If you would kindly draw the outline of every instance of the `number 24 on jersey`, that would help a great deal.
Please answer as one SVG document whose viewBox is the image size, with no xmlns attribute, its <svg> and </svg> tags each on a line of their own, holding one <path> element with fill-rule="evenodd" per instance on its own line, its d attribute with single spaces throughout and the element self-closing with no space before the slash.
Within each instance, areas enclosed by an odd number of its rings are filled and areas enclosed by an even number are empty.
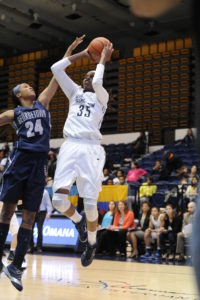
<svg viewBox="0 0 200 300">
<path fill-rule="evenodd" d="M 42 126 L 41 119 L 37 119 L 35 123 L 35 124 L 31 121 L 26 122 L 25 125 L 25 126 L 28 130 L 27 132 L 27 136 L 28 138 L 33 137 L 37 134 L 35 133 L 39 133 L 39 135 L 42 135 L 44 130 Z"/>
</svg>

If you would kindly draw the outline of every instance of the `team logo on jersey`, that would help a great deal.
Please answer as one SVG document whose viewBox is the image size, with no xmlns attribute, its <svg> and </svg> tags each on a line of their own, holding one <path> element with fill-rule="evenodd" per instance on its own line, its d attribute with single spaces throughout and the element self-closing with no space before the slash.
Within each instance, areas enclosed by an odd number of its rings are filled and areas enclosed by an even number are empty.
<svg viewBox="0 0 200 300">
<path fill-rule="evenodd" d="M 89 104 L 89 106 L 94 108 L 95 107 L 95 103 L 87 103 L 88 106 Z"/>
<path fill-rule="evenodd" d="M 80 104 L 81 103 L 85 103 L 85 100 L 83 96 L 81 95 L 77 95 L 75 99 L 76 103 Z"/>
</svg>

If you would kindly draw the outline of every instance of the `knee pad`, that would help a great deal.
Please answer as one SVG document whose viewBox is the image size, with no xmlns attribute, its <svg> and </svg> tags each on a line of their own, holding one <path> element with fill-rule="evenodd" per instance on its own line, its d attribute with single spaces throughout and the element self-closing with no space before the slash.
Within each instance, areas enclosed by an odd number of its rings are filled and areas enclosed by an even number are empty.
<svg viewBox="0 0 200 300">
<path fill-rule="evenodd" d="M 68 196 L 67 194 L 55 193 L 54 194 L 52 199 L 52 203 L 55 209 L 56 208 L 59 212 L 63 213 L 67 211 L 70 207 L 71 206 L 71 202 L 68 200 Z"/>
<path fill-rule="evenodd" d="M 96 200 L 87 198 L 84 198 L 84 208 L 87 220 L 90 222 L 93 222 L 97 220 L 98 219 L 98 215 L 97 204 Z"/>
</svg>

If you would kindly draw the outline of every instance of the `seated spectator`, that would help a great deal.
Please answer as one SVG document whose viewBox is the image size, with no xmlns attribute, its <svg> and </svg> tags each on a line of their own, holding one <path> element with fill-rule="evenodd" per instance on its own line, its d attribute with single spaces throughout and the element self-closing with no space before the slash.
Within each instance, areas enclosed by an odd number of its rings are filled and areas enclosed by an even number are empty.
<svg viewBox="0 0 200 300">
<path fill-rule="evenodd" d="M 195 165 L 193 165 L 191 169 L 191 171 L 189 175 L 189 183 L 193 182 L 192 181 L 192 178 L 195 177 L 197 177 L 199 181 L 199 175 L 197 173 L 197 166 Z"/>
<path fill-rule="evenodd" d="M 3 151 L 4 154 L 2 159 L 0 163 L 0 171 L 3 173 L 5 170 L 8 163 L 9 152 L 5 152 Z"/>
<path fill-rule="evenodd" d="M 161 160 L 156 160 L 155 164 L 151 172 L 151 176 L 153 177 L 154 181 L 158 180 L 161 174 L 163 168 Z"/>
<path fill-rule="evenodd" d="M 165 166 L 162 170 L 161 173 L 160 180 L 168 180 L 172 172 L 177 172 L 175 173 L 179 174 L 179 171 L 183 165 L 183 162 L 178 158 L 174 156 L 174 154 L 169 151 L 168 151 L 164 153 L 165 162 Z"/>
<path fill-rule="evenodd" d="M 149 202 L 145 201 L 142 204 L 142 211 L 139 217 L 139 222 L 136 231 L 131 232 L 131 235 L 133 243 L 133 250 L 130 257 L 133 258 L 137 258 L 138 254 L 138 241 L 144 241 L 144 237 L 145 231 L 149 226 L 149 224 L 150 214 L 151 214 Z"/>
<path fill-rule="evenodd" d="M 142 131 L 139 136 L 133 143 L 133 157 L 134 159 L 139 157 L 144 154 L 145 154 L 147 139 L 144 131 Z"/>
<path fill-rule="evenodd" d="M 181 176 L 180 177 L 180 181 L 178 185 L 178 189 L 179 197 L 183 198 L 184 200 L 186 197 L 186 193 L 188 185 L 188 177 L 186 177 L 183 175 Z"/>
<path fill-rule="evenodd" d="M 105 244 L 105 239 L 106 231 L 102 229 L 105 229 L 109 227 L 109 226 L 113 224 L 113 220 L 115 211 L 115 203 L 114 201 L 110 201 L 108 210 L 104 215 L 101 223 L 98 228 L 97 235 L 97 248 L 96 253 L 99 254 L 103 252 L 103 250 L 105 250 L 104 246 Z"/>
<path fill-rule="evenodd" d="M 48 164 L 48 176 L 52 178 L 53 180 L 54 178 L 55 172 L 57 160 L 56 154 L 52 151 L 49 151 L 48 155 L 49 159 Z"/>
<path fill-rule="evenodd" d="M 10 152 L 10 148 L 8 142 L 5 142 L 2 149 L 4 153 L 4 155 L 8 157 L 8 156 Z"/>
<path fill-rule="evenodd" d="M 178 255 L 177 261 L 182 262 L 185 260 L 184 255 L 184 245 L 186 240 L 189 240 L 190 236 L 191 238 L 193 219 L 194 221 L 194 216 L 196 207 L 195 202 L 189 202 L 188 205 L 188 212 L 185 213 L 183 217 L 182 231 L 178 233 L 177 238 L 177 243 L 176 252 Z"/>
<path fill-rule="evenodd" d="M 123 176 L 124 176 L 124 172 L 123 171 L 119 169 L 116 174 L 116 176 L 113 180 L 113 184 L 117 184 L 116 185 L 120 184 L 120 179 L 119 178 Z"/>
<path fill-rule="evenodd" d="M 190 146 L 188 145 L 194 144 L 195 140 L 193 132 L 191 128 L 190 127 L 187 131 L 187 133 L 185 137 L 184 137 L 182 141 L 185 145 Z"/>
<path fill-rule="evenodd" d="M 2 149 L 0 149 L 0 163 L 3 158 L 4 156 L 4 153 Z"/>
<path fill-rule="evenodd" d="M 127 181 L 126 181 L 124 176 L 120 176 L 119 179 L 119 185 L 127 185 Z"/>
<path fill-rule="evenodd" d="M 110 177 L 107 181 L 107 185 L 113 185 L 113 179 L 111 178 Z"/>
<path fill-rule="evenodd" d="M 156 193 L 157 189 L 157 187 L 152 181 L 152 177 L 148 176 L 146 182 L 145 182 L 140 186 L 139 193 L 140 200 L 141 202 L 146 201 L 150 201 L 152 197 L 153 194 Z"/>
<path fill-rule="evenodd" d="M 192 178 L 191 186 L 190 184 L 187 189 L 185 194 L 186 196 L 189 200 L 189 201 L 193 201 L 195 200 L 197 195 L 198 195 L 197 189 L 198 183 L 198 179 L 196 176 Z"/>
<path fill-rule="evenodd" d="M 109 172 L 108 168 L 104 168 L 103 171 L 103 175 L 104 177 L 102 183 L 104 185 L 106 185 L 109 178 Z"/>
<path fill-rule="evenodd" d="M 166 206 L 166 214 L 164 222 L 165 222 L 163 227 L 159 230 L 161 231 L 160 238 L 160 243 L 162 254 L 165 254 L 166 252 L 166 242 L 168 239 L 170 250 L 169 248 L 169 253 L 167 253 L 167 255 L 169 260 L 173 260 L 175 257 L 176 247 L 177 235 L 179 231 L 180 233 L 181 227 L 181 220 L 177 215 L 174 210 L 173 204 L 169 203 Z"/>
<path fill-rule="evenodd" d="M 137 182 L 139 179 L 147 174 L 147 171 L 143 170 L 145 169 L 139 168 L 138 163 L 137 163 L 133 161 L 131 164 L 131 171 L 130 169 L 127 175 L 126 180 L 129 182 Z"/>
<path fill-rule="evenodd" d="M 129 211 L 127 203 L 123 201 L 119 201 L 117 207 L 115 214 L 113 225 L 109 226 L 107 232 L 106 239 L 107 237 L 106 243 L 109 254 L 114 254 L 117 248 L 119 250 L 121 254 L 122 255 L 126 254 L 126 239 L 128 239 L 131 243 L 133 248 L 133 242 L 132 237 L 128 229 L 135 229 L 134 214 L 130 209 Z"/>
<path fill-rule="evenodd" d="M 180 176 L 187 178 L 189 177 L 188 172 L 188 168 L 186 166 L 183 166 L 179 169 L 178 174 L 180 179 L 182 177 Z"/>
<path fill-rule="evenodd" d="M 164 224 L 164 215 L 160 213 L 160 209 L 157 207 L 152 207 L 151 212 L 149 223 L 149 225 L 147 229 L 145 231 L 144 239 L 146 248 L 146 252 L 144 256 L 144 258 L 147 258 L 151 256 L 151 243 L 152 241 L 156 241 L 157 250 L 155 254 L 155 258 L 160 258 L 161 256 L 160 242 L 160 238 L 161 228 L 163 228 Z"/>
</svg>

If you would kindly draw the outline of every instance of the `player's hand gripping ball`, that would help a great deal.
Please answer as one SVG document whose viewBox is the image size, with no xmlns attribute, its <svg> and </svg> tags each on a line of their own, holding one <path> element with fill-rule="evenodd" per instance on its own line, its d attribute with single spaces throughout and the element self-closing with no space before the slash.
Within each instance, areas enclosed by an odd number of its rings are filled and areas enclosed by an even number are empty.
<svg viewBox="0 0 200 300">
<path fill-rule="evenodd" d="M 92 60 L 96 62 L 97 64 L 100 60 L 102 51 L 103 50 L 105 46 L 109 45 L 109 47 L 112 43 L 109 40 L 104 37 L 98 37 L 94 39 L 90 42 L 90 43 L 87 49 L 88 52 Z M 110 58 L 111 60 L 111 57 Z"/>
</svg>

